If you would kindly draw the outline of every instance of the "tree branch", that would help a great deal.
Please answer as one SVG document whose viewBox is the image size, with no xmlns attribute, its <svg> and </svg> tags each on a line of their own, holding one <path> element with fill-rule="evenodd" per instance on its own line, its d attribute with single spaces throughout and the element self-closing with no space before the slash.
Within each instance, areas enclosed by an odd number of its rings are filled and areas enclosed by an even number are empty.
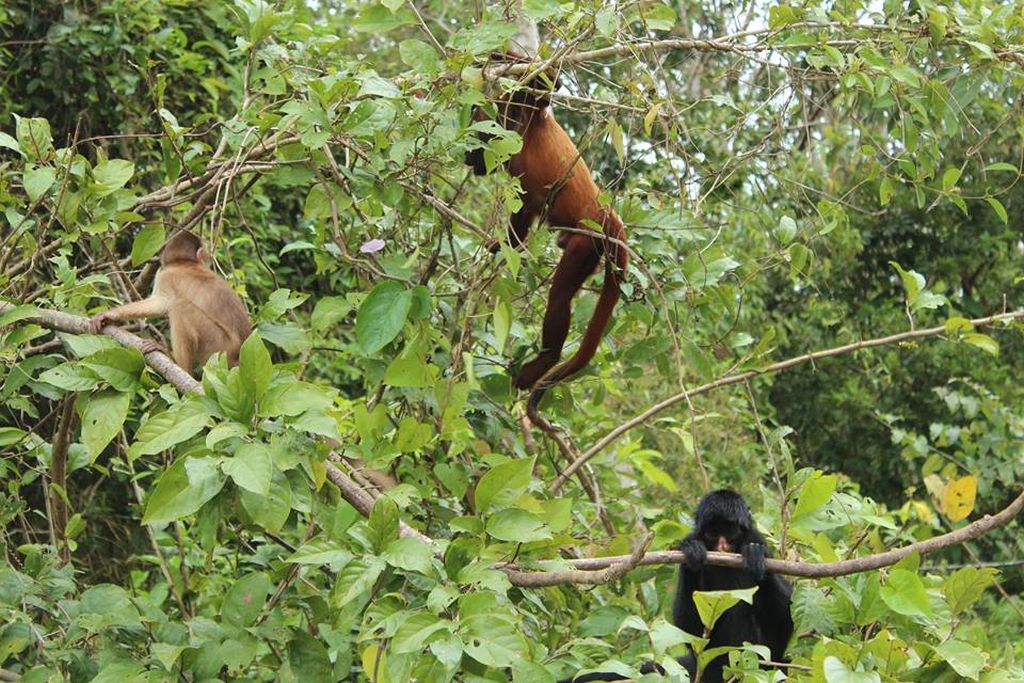
<svg viewBox="0 0 1024 683">
<path fill-rule="evenodd" d="M 24 311 L 17 319 L 31 320 L 49 329 L 75 334 L 89 334 L 89 318 L 33 307 L 23 307 Z M 164 353 L 160 351 L 153 351 L 144 355 L 147 364 L 162 376 L 182 394 L 202 392 L 202 385 Z M 364 490 L 333 463 L 327 462 L 327 473 L 329 480 L 337 486 L 343 498 L 365 516 L 369 515 L 377 496 Z M 102 332 L 125 346 L 141 350 L 145 340 L 130 332 L 112 325 L 107 325 Z M 433 540 L 401 521 L 400 532 L 403 536 L 410 536 L 427 543 L 434 544 Z M 0 301 L 0 316 L 14 311 L 17 307 L 10 303 Z"/>
<path fill-rule="evenodd" d="M 1024 507 L 1024 489 L 1005 509 L 993 515 L 987 515 L 960 529 L 886 552 L 832 563 L 807 563 L 769 558 L 764 561 L 767 572 L 806 578 L 838 577 L 892 566 L 913 553 L 927 554 L 975 539 L 994 529 L 1004 526 L 1019 514 Z M 634 556 L 616 556 L 556 561 L 570 564 L 575 569 L 566 571 L 525 571 L 517 564 L 497 565 L 518 580 L 512 583 L 525 586 L 549 586 L 563 584 L 583 584 L 604 583 L 593 579 L 594 575 L 633 561 Z M 681 550 L 649 552 L 628 567 L 661 564 L 678 564 L 684 561 L 685 555 Z M 743 568 L 743 556 L 738 554 L 708 551 L 707 564 L 726 567 Z M 541 561 L 541 566 L 555 561 Z"/>
<path fill-rule="evenodd" d="M 645 422 L 651 417 L 680 402 L 721 387 L 745 382 L 758 376 L 778 372 L 811 361 L 848 354 L 859 350 L 941 335 L 947 332 L 945 325 L 935 327 L 909 331 L 878 338 L 860 341 L 825 350 L 815 351 L 768 365 L 763 368 L 732 374 L 669 397 L 649 408 L 639 415 L 616 427 L 577 457 L 573 463 L 559 474 L 551 485 L 551 491 L 558 492 L 569 477 L 594 456 L 624 433 Z M 1012 312 L 974 319 L 969 321 L 973 327 L 982 327 L 1024 318 L 1024 309 Z"/>
<path fill-rule="evenodd" d="M 995 515 L 988 515 L 958 530 L 887 552 L 833 563 L 814 564 L 773 559 L 766 559 L 766 570 L 792 576 L 815 578 L 841 576 L 891 566 L 912 553 L 926 554 L 971 540 L 1006 524 L 1024 509 L 1024 491 L 1006 507 Z M 661 551 L 646 553 L 647 539 L 631 555 L 556 561 L 569 564 L 575 568 L 567 571 L 528 571 L 515 564 L 499 564 L 495 567 L 505 571 L 514 586 L 539 587 L 568 584 L 596 585 L 616 580 L 636 566 L 682 562 L 685 556 L 679 551 Z M 762 369 L 730 376 L 691 391 L 690 396 L 722 385 L 744 381 L 755 375 L 786 368 L 809 360 L 837 355 L 859 349 L 939 334 L 945 328 L 929 328 L 856 343 L 789 359 Z M 84 317 L 30 307 L 20 307 L 0 301 L 0 318 L 21 309 L 10 321 L 0 321 L 0 325 L 23 320 L 31 320 L 49 329 L 76 334 L 87 334 L 89 321 Z M 363 515 L 368 516 L 377 497 L 360 486 L 332 462 L 327 462 L 327 477 L 339 490 L 343 498 Z M 146 362 L 183 394 L 201 391 L 201 384 L 158 350 L 145 355 Z M 140 348 L 144 342 L 140 337 L 120 328 L 108 325 L 102 332 L 126 346 Z M 708 552 L 707 564 L 738 568 L 742 566 L 742 555 Z M 1024 317 L 1024 310 L 971 321 L 976 327 Z M 401 522 L 400 534 L 433 545 L 434 540 Z M 683 400 L 685 393 L 661 403 Z"/>
</svg>

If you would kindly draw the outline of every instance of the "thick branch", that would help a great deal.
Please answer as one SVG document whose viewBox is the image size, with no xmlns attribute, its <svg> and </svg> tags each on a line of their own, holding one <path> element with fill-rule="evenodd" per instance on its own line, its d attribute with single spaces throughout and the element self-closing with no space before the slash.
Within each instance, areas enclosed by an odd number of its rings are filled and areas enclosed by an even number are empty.
<svg viewBox="0 0 1024 683">
<path fill-rule="evenodd" d="M 1024 490 L 1015 500 L 997 514 L 984 517 L 961 529 L 884 553 L 833 563 L 813 564 L 771 559 L 766 560 L 766 569 L 771 572 L 810 578 L 839 576 L 891 566 L 912 553 L 926 554 L 971 540 L 1006 524 L 1024 509 Z M 575 566 L 574 570 L 547 572 L 524 571 L 515 564 L 500 565 L 515 586 L 536 587 L 566 584 L 601 584 L 617 579 L 636 566 L 682 562 L 683 554 L 679 551 L 662 551 L 644 554 L 646 543 L 641 543 L 633 555 L 563 561 Z M 734 376 L 741 379 L 724 378 L 713 385 L 719 387 L 724 380 L 734 383 L 772 368 L 781 369 L 805 361 L 910 338 L 932 336 L 945 328 L 934 328 L 895 335 L 878 340 L 870 340 L 790 359 L 761 370 Z M 343 498 L 364 515 L 369 515 L 376 497 L 362 488 L 330 461 L 327 465 L 328 477 L 339 489 Z M 161 352 L 146 353 L 146 361 L 182 393 L 200 391 L 201 385 Z M 34 308 L 27 318 L 49 329 L 78 334 L 88 332 L 88 318 Z M 103 332 L 125 345 L 140 348 L 143 340 L 130 332 L 108 325 Z M 709 551 L 707 562 L 712 565 L 742 567 L 742 556 Z M 970 321 L 977 326 L 1024 317 L 1022 311 Z M 403 524 L 399 533 L 432 544 L 432 539 Z M 17 306 L 0 301 L 0 316 L 14 311 Z"/>
<path fill-rule="evenodd" d="M 620 436 L 631 429 L 646 422 L 649 418 L 678 403 L 721 387 L 745 382 L 758 376 L 778 372 L 805 363 L 821 359 L 843 355 L 864 349 L 900 343 L 906 341 L 936 336 L 946 333 L 945 325 L 929 328 L 919 329 L 868 340 L 864 340 L 824 350 L 812 352 L 771 364 L 762 368 L 729 375 L 689 390 L 683 391 L 652 406 L 642 413 L 613 429 L 582 454 L 553 481 L 551 487 L 556 493 L 564 485 L 565 481 L 583 465 Z M 982 327 L 1024 318 L 1024 310 L 969 320 L 974 327 Z"/>
<path fill-rule="evenodd" d="M 765 562 L 766 570 L 770 572 L 805 578 L 837 577 L 891 566 L 913 553 L 926 554 L 975 539 L 994 529 L 1006 525 L 1024 509 L 1024 489 L 1006 508 L 993 515 L 987 515 L 960 529 L 886 552 L 832 563 L 806 563 L 768 558 Z M 536 586 L 549 586 L 563 584 L 591 584 L 604 582 L 594 580 L 595 575 L 634 561 L 632 555 L 558 561 L 573 565 L 575 569 L 566 571 L 525 571 L 513 564 L 499 566 L 522 583 L 513 582 L 517 585 Z M 659 551 L 648 553 L 630 566 L 681 563 L 685 558 L 684 552 L 678 551 Z M 743 568 L 743 557 L 737 554 L 708 551 L 707 564 L 726 567 Z"/>
<path fill-rule="evenodd" d="M 159 373 L 182 394 L 202 391 L 202 385 L 161 351 L 153 351 L 145 355 L 146 363 Z M 328 477 L 338 488 L 343 498 L 365 516 L 368 516 L 376 497 L 360 487 L 334 464 L 329 462 L 327 466 Z M 25 318 L 53 330 L 77 334 L 89 333 L 89 318 L 48 310 L 34 309 L 31 316 Z M 121 344 L 141 350 L 144 340 L 136 335 L 113 325 L 108 325 L 103 329 L 103 333 L 113 338 Z M 411 536 L 428 543 L 434 543 L 431 539 L 402 522 L 399 531 L 404 536 Z M 11 303 L 0 302 L 0 316 L 17 308 Z"/>
</svg>

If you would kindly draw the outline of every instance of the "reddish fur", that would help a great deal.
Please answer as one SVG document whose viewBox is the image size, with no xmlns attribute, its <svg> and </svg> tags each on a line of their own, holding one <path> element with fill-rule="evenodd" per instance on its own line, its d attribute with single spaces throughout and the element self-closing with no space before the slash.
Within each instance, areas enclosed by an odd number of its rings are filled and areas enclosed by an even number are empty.
<svg viewBox="0 0 1024 683">
<path fill-rule="evenodd" d="M 542 217 L 551 225 L 591 231 L 591 235 L 568 232 L 560 233 L 558 244 L 564 250 L 553 277 L 542 329 L 542 349 L 536 358 L 525 365 L 512 382 L 516 388 L 535 387 L 528 403 L 535 408 L 546 390 L 586 366 L 594 355 L 620 296 L 619 285 L 628 263 L 627 250 L 614 242 L 605 242 L 587 221 L 602 227 L 603 235 L 624 244 L 626 237 L 623 224 L 611 208 L 602 208 L 599 202 L 599 190 L 573 142 L 551 114 L 548 99 L 519 92 L 498 103 L 498 121 L 506 128 L 517 131 L 523 139 L 522 149 L 506 163 L 507 172 L 519 179 L 523 193 L 523 207 L 510 217 L 509 243 L 517 247 L 524 241 L 534 220 Z M 569 330 L 572 299 L 599 264 L 607 244 L 605 276 L 599 299 L 577 352 L 568 361 L 556 367 Z M 485 173 L 482 149 L 467 153 L 467 161 L 479 175 Z M 486 120 L 486 114 L 478 109 L 473 112 L 475 120 Z"/>
<path fill-rule="evenodd" d="M 179 232 L 166 243 L 161 255 L 161 268 L 156 277 L 150 298 L 124 305 L 94 316 L 91 322 L 92 331 L 99 332 L 107 323 L 136 318 L 165 316 L 169 318 L 173 356 L 176 363 L 191 373 L 212 355 L 224 351 L 231 365 L 236 365 L 240 346 L 252 330 L 246 307 L 240 298 L 223 279 L 211 271 L 202 261 L 201 243 L 196 236 L 186 232 Z M 156 350 L 150 343 L 148 350 Z"/>
</svg>

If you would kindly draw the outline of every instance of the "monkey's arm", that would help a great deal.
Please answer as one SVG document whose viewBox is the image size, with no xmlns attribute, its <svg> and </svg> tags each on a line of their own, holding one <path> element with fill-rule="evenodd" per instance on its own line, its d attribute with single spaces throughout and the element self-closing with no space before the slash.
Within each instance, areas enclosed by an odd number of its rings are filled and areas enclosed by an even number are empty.
<svg viewBox="0 0 1024 683">
<path fill-rule="evenodd" d="M 140 318 L 163 316 L 167 315 L 170 307 L 170 299 L 155 291 L 153 295 L 144 300 L 123 305 L 96 315 L 91 319 L 90 324 L 92 332 L 99 333 L 103 327 L 111 322 Z"/>
<path fill-rule="evenodd" d="M 707 554 L 707 550 L 704 544 L 692 534 L 683 540 L 679 548 L 685 555 L 685 559 L 679 568 L 677 588 L 673 609 L 673 619 L 675 626 L 694 635 L 702 636 L 705 630 L 693 599 L 693 591 L 701 589 L 700 580 Z"/>
</svg>

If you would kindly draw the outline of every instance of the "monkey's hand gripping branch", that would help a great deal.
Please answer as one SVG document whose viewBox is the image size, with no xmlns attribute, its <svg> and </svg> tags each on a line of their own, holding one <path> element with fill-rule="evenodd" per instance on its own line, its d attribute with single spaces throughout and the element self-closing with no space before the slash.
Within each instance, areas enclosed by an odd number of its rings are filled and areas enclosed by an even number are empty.
<svg viewBox="0 0 1024 683">
<path fill-rule="evenodd" d="M 119 327 L 105 324 L 100 332 L 111 337 L 124 346 L 138 349 L 143 353 L 146 363 L 161 375 L 182 394 L 202 392 L 202 385 L 161 350 L 153 348 L 153 343 Z M 20 306 L 0 301 L 0 324 L 8 324 L 23 320 L 31 320 L 49 329 L 74 334 L 93 334 L 93 324 L 91 319 L 61 312 L 39 309 L 29 306 Z M 327 462 L 328 479 L 337 486 L 343 498 L 363 514 L 368 516 L 376 496 L 362 488 L 333 462 Z M 434 541 L 403 522 L 400 522 L 400 534 L 434 545 Z"/>
</svg>

